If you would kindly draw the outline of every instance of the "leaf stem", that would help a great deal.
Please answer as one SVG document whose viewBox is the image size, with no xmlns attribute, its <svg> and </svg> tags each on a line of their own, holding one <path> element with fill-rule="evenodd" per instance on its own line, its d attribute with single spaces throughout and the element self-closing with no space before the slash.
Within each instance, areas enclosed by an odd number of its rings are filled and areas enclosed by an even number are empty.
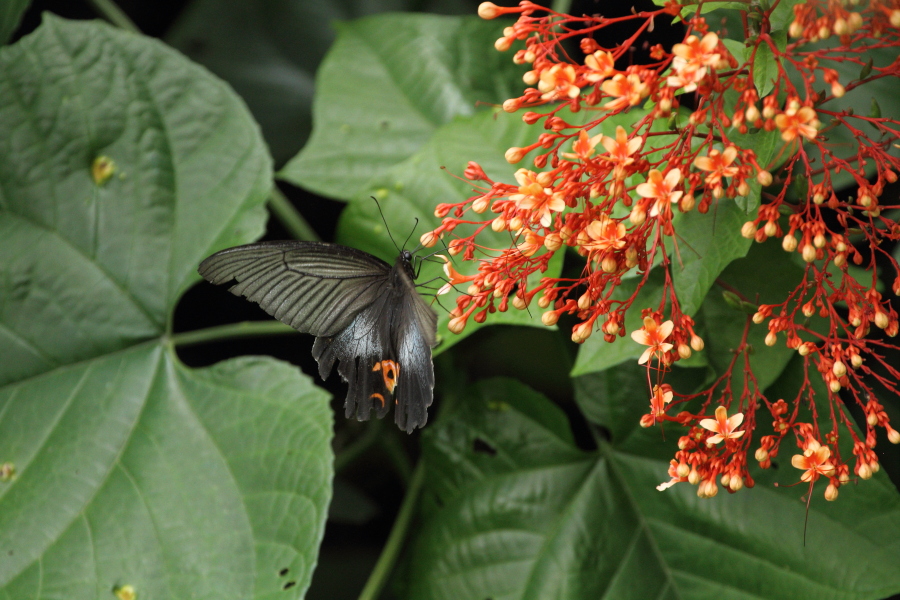
<svg viewBox="0 0 900 600">
<path fill-rule="evenodd" d="M 111 23 L 122 29 L 138 34 L 143 33 L 122 9 L 118 7 L 113 0 L 89 0 L 95 11 Z"/>
<path fill-rule="evenodd" d="M 185 346 L 237 338 L 297 333 L 294 329 L 278 321 L 246 321 L 175 334 L 171 338 L 171 343 L 176 346 Z"/>
<path fill-rule="evenodd" d="M 273 186 L 268 203 L 269 207 L 273 214 L 281 223 L 296 239 L 306 241 L 319 241 L 320 237 L 280 190 L 275 186 Z"/>
<path fill-rule="evenodd" d="M 423 484 L 424 478 L 424 468 L 421 460 L 416 467 L 398 514 L 384 548 L 365 586 L 359 596 L 359 600 L 377 600 L 391 572 L 406 538 Z"/>
</svg>

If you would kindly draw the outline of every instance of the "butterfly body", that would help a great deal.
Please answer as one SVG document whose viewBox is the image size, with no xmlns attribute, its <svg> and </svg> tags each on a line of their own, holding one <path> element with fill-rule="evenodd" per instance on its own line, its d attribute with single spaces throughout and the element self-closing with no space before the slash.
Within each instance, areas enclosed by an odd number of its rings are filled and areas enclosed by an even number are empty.
<svg viewBox="0 0 900 600">
<path fill-rule="evenodd" d="M 349 386 L 345 407 L 347 417 L 354 415 L 360 420 L 368 419 L 372 411 L 381 419 L 395 403 L 395 421 L 400 428 L 409 432 L 427 422 L 427 408 L 431 404 L 434 379 L 431 351 L 436 342 L 437 315 L 417 293 L 411 252 L 403 250 L 393 266 L 365 252 L 335 244 L 289 241 L 251 244 L 221 251 L 204 260 L 199 267 L 200 274 L 214 284 L 237 281 L 228 291 L 257 303 L 271 315 L 299 331 L 317 336 L 312 350 L 323 379 L 327 378 L 336 363 L 338 372 Z"/>
</svg>

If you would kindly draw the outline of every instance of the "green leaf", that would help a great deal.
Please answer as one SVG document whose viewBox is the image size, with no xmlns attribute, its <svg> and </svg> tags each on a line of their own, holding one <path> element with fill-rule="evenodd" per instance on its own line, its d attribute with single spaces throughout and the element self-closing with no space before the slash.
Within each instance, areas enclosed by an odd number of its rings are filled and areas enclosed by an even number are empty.
<svg viewBox="0 0 900 600">
<path fill-rule="evenodd" d="M 312 108 L 315 72 L 335 38 L 334 23 L 354 19 L 378 12 L 414 9 L 410 0 L 384 0 L 380 2 L 360 2 L 353 0 L 322 2 L 307 0 L 258 0 L 252 3 L 241 0 L 197 0 L 190 3 L 166 35 L 166 41 L 229 82 L 246 102 L 262 129 L 277 164 L 283 164 L 303 147 L 312 127 Z M 462 3 L 446 2 L 436 7 L 444 11 L 463 12 Z"/>
<path fill-rule="evenodd" d="M 518 94 L 522 69 L 512 64 L 510 54 L 495 52 L 492 44 L 501 35 L 502 23 L 471 18 L 442 17 L 429 15 L 383 15 L 340 25 L 338 38 L 322 65 L 317 77 L 317 92 L 314 104 L 314 130 L 309 143 L 278 175 L 286 180 L 326 196 L 347 200 L 359 195 L 371 178 L 409 158 L 434 135 L 436 129 L 456 117 L 475 115 L 477 104 L 499 103 Z"/>
<path fill-rule="evenodd" d="M 774 55 L 770 47 L 765 43 L 760 43 L 755 48 L 755 53 L 752 66 L 754 83 L 760 98 L 766 97 L 774 88 L 775 81 L 778 76 L 778 69 Z M 746 47 L 744 53 L 744 59 L 748 61 L 754 51 L 754 47 Z"/>
<path fill-rule="evenodd" d="M 770 32 L 769 35 L 774 43 L 779 52 L 785 52 L 787 47 L 788 37 L 787 29 L 780 28 L 780 29 L 773 28 Z"/>
<path fill-rule="evenodd" d="M 116 585 L 133 584 L 140 597 L 176 598 L 193 597 L 246 598 L 278 593 L 287 579 L 308 585 L 318 548 L 330 494 L 331 472 L 331 415 L 326 394 L 290 366 L 259 358 L 236 359 L 199 372 L 184 368 L 161 344 L 146 344 L 1 388 L 0 454 L 15 463 L 19 475 L 0 500 L 0 544 L 6 556 L 0 567 L 0 588 L 11 598 L 37 597 L 43 587 L 66 589 L 68 598 L 87 598 Z M 289 579 L 278 577 L 281 568 L 289 568 Z M 304 484 L 293 481 L 302 470 Z"/>
<path fill-rule="evenodd" d="M 396 258 L 397 249 L 385 230 L 373 197 L 378 199 L 381 209 L 397 243 L 401 244 L 416 223 L 414 239 L 439 225 L 440 220 L 434 216 L 434 207 L 443 202 L 459 202 L 473 194 L 472 184 L 459 179 L 469 160 L 477 161 L 494 181 L 514 182 L 514 173 L 517 167 L 506 162 L 502 155 L 510 147 L 523 145 L 534 133 L 534 128 L 523 123 L 520 116 L 501 112 L 482 111 L 472 117 L 459 117 L 437 129 L 432 137 L 410 158 L 388 169 L 367 183 L 360 193 L 342 213 L 337 235 L 338 241 L 357 247 L 392 261 Z M 482 326 L 471 320 L 462 335 L 452 334 L 447 328 L 449 310 L 455 306 L 456 292 L 438 298 L 445 311 L 438 307 L 440 345 L 437 351 L 444 351 Z M 487 324 L 518 324 L 543 326 L 540 320 L 543 311 L 534 302 L 527 312 L 511 308 L 505 313 L 498 312 L 488 316 Z M 478 236 L 479 244 L 486 248 L 505 249 L 516 243 L 508 232 L 495 233 L 489 227 Z M 419 282 L 434 281 L 436 287 L 443 285 L 442 262 L 425 262 L 422 267 Z M 536 285 L 541 277 L 558 277 L 562 267 L 563 252 L 557 252 L 551 260 L 547 272 L 532 275 L 531 285 Z M 476 273 L 477 265 L 454 257 L 454 267 L 463 274 Z M 460 226 L 452 235 L 463 237 L 474 231 L 474 226 Z M 487 212 L 482 215 L 470 215 L 473 220 L 492 220 L 495 214 Z M 439 244 L 429 250 L 447 255 L 446 249 Z"/>
<path fill-rule="evenodd" d="M 0 5 L 0 44 L 6 43 L 17 29 L 23 15 L 30 4 L 30 0 L 5 0 Z"/>
<path fill-rule="evenodd" d="M 14 160 L 0 161 L 3 246 L 2 341 L 7 348 L 0 369 L 0 383 L 26 377 L 72 360 L 81 360 L 119 349 L 163 332 L 174 301 L 197 279 L 196 265 L 211 250 L 256 238 L 262 231 L 265 215 L 262 204 L 271 185 L 270 162 L 257 130 L 242 104 L 224 84 L 160 44 L 93 23 L 74 24 L 47 15 L 40 31 L 0 53 L 0 153 Z M 90 170 L 95 159 L 102 154 L 115 160 L 115 172 L 104 185 L 95 183 Z"/>
<path fill-rule="evenodd" d="M 671 270 L 676 293 L 683 312 L 691 316 L 697 311 L 717 277 L 733 260 L 745 256 L 752 242 L 741 235 L 740 231 L 746 216 L 734 201 L 724 200 L 718 202 L 706 215 L 693 211 L 680 215 L 675 227 L 677 238 L 668 242 L 678 250 L 669 252 L 672 261 Z"/>
<path fill-rule="evenodd" d="M 40 29 L 0 52 L 0 230 L 0 436 L 0 461 L 14 464 L 17 477 L 0 485 L 0 589 L 8 599 L 56 595 L 85 600 L 110 596 L 115 586 L 132 585 L 140 598 L 261 598 L 284 594 L 285 584 L 301 595 L 308 585 L 324 527 L 331 482 L 331 418 L 327 395 L 291 367 L 269 359 L 239 359 L 194 372 L 177 362 L 169 333 L 174 305 L 187 287 L 199 279 L 195 265 L 213 250 L 255 239 L 262 231 L 272 166 L 257 128 L 240 99 L 222 82 L 161 43 L 95 22 L 69 22 L 47 15 Z"/>
<path fill-rule="evenodd" d="M 419 600 L 562 598 L 704 598 L 723 597 L 785 599 L 823 597 L 844 599 L 881 598 L 900 589 L 895 557 L 900 548 L 898 495 L 879 488 L 867 490 L 878 499 L 862 512 L 813 500 L 805 548 L 802 541 L 805 507 L 796 488 L 758 487 L 732 495 L 721 493 L 715 499 L 698 499 L 694 487 L 683 483 L 661 493 L 653 487 L 667 478 L 668 458 L 676 451 L 674 440 L 663 441 L 657 429 L 641 430 L 622 445 L 602 443 L 597 451 L 583 451 L 574 445 L 563 413 L 538 394 L 510 380 L 482 382 L 462 398 L 458 409 L 424 433 L 423 440 L 427 468 L 422 526 L 416 531 L 403 582 L 407 587 L 401 597 Z M 610 402 L 631 402 L 635 399 L 614 393 Z"/>
<path fill-rule="evenodd" d="M 871 101 L 870 109 L 868 117 L 876 119 L 882 117 L 881 107 L 874 96 Z"/>
<path fill-rule="evenodd" d="M 862 68 L 861 68 L 857 79 L 860 80 L 866 79 L 871 73 L 874 65 L 873 59 L 870 57 Z"/>
</svg>

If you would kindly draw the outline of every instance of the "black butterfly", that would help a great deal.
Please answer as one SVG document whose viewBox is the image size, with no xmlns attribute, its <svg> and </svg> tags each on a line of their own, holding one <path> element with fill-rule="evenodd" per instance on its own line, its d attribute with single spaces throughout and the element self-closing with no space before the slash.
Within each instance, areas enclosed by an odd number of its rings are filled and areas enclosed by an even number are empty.
<svg viewBox="0 0 900 600">
<path fill-rule="evenodd" d="M 403 249 L 393 267 L 378 258 L 354 248 L 319 242 L 282 241 L 257 243 L 223 250 L 205 259 L 199 266 L 199 274 L 215 285 L 237 280 L 228 290 L 258 304 L 272 316 L 301 332 L 317 336 L 312 351 L 323 379 L 328 377 L 337 358 L 338 372 L 349 385 L 345 406 L 346 417 L 354 415 L 360 420 L 367 420 L 373 408 L 380 419 L 389 411 L 391 398 L 395 395 L 395 423 L 407 433 L 426 424 L 434 383 L 431 349 L 436 345 L 437 313 L 417 294 L 411 252 Z"/>
</svg>

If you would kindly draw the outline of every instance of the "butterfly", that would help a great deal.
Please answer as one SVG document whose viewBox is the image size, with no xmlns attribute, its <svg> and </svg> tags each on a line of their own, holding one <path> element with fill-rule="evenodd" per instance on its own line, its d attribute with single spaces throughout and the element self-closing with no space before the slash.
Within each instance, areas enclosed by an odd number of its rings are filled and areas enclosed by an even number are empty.
<svg viewBox="0 0 900 600">
<path fill-rule="evenodd" d="M 272 316 L 299 331 L 317 336 L 312 351 L 321 377 L 326 380 L 338 360 L 338 374 L 349 384 L 345 405 L 345 416 L 367 421 L 373 409 L 379 419 L 386 415 L 393 399 L 396 425 L 409 433 L 425 424 L 433 395 L 434 375 L 431 350 L 436 344 L 437 315 L 416 291 L 412 252 L 402 250 L 393 266 L 365 252 L 337 244 L 297 241 L 257 242 L 224 250 L 207 257 L 199 266 L 199 273 L 214 285 L 237 281 L 228 291 L 257 303 Z"/>
</svg>

